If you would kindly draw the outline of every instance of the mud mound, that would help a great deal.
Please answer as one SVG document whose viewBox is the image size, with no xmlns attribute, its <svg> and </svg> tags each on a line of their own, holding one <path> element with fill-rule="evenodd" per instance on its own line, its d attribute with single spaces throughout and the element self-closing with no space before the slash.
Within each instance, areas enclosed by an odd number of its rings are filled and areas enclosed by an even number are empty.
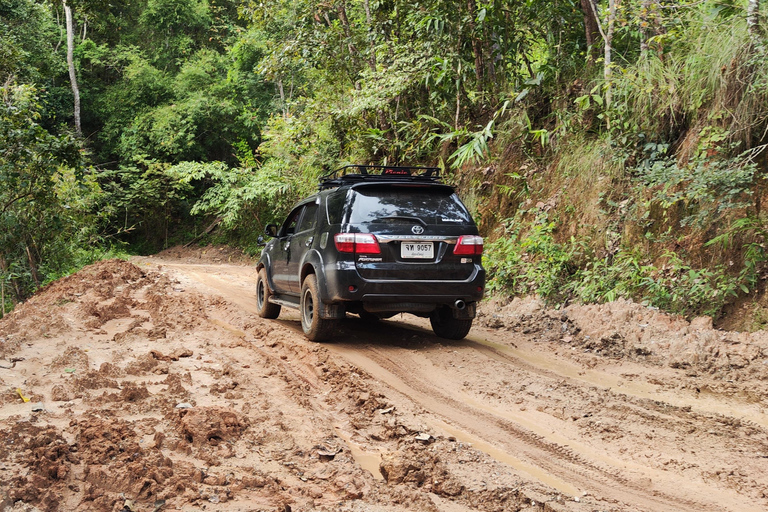
<svg viewBox="0 0 768 512">
<path fill-rule="evenodd" d="M 192 246 L 188 247 L 180 246 L 169 248 L 157 254 L 155 257 L 159 259 L 164 259 L 177 260 L 192 263 L 215 263 L 250 264 L 254 262 L 254 258 L 244 253 L 242 250 L 228 246 L 217 246 Z"/>
<path fill-rule="evenodd" d="M 220 443 L 230 441 L 240 435 L 248 427 L 248 420 L 233 410 L 220 407 L 202 407 L 181 413 L 179 431 L 183 438 L 196 447 L 207 445 L 216 446 Z"/>
<path fill-rule="evenodd" d="M 761 331 L 754 333 L 729 332 L 713 329 L 712 319 L 708 317 L 697 318 L 689 322 L 679 316 L 667 314 L 655 309 L 624 300 L 601 305 L 573 305 L 559 311 L 547 309 L 542 302 L 532 298 L 522 299 L 516 298 L 507 304 L 496 302 L 485 304 L 479 316 L 481 324 L 491 328 L 512 330 L 533 335 L 543 341 L 563 343 L 584 351 L 611 358 L 641 359 L 654 364 L 692 370 L 730 379 L 747 376 L 764 380 L 768 378 L 768 333 Z"/>
<path fill-rule="evenodd" d="M 74 423 L 78 431 L 76 439 L 79 451 L 83 454 L 84 462 L 88 464 L 101 464 L 107 461 L 115 461 L 115 463 L 128 462 L 138 457 L 141 453 L 137 435 L 126 421 L 118 419 L 103 419 L 95 417 L 89 417 Z"/>
<path fill-rule="evenodd" d="M 8 497 L 12 502 L 17 501 L 36 503 L 44 510 L 58 510 L 61 492 L 70 473 L 72 464 L 77 464 L 80 460 L 58 430 L 49 426 L 40 427 L 27 422 L 21 422 L 9 429 L 0 431 L 0 436 L 3 440 L 0 446 L 0 463 L 13 467 L 21 467 L 23 471 L 13 471 L 7 484 L 9 491 Z"/>
<path fill-rule="evenodd" d="M 103 334 L 112 330 L 112 340 L 119 342 L 140 339 L 158 340 L 166 338 L 169 330 L 194 329 L 206 318 L 206 302 L 200 295 L 184 293 L 181 287 L 166 276 L 158 273 L 146 273 L 131 263 L 121 260 L 109 260 L 86 267 L 79 272 L 52 284 L 45 288 L 0 321 L 0 355 L 5 356 L 13 353 L 24 340 L 67 333 L 82 322 L 84 328 Z M 56 363 L 59 367 L 67 362 L 63 359 Z"/>
<path fill-rule="evenodd" d="M 79 347 L 70 346 L 66 348 L 63 354 L 54 358 L 51 364 L 52 369 L 61 369 L 66 367 L 74 369 L 85 370 L 89 368 L 89 359 L 86 353 Z"/>
<path fill-rule="evenodd" d="M 116 289 L 135 283 L 145 276 L 144 272 L 136 266 L 124 260 L 114 259 L 97 262 L 88 266 L 76 273 L 50 284 L 45 287 L 27 302 L 39 306 L 45 304 L 55 304 L 64 301 L 73 301 L 87 293 L 93 293 L 100 298 L 105 299 L 114 297 Z"/>
</svg>

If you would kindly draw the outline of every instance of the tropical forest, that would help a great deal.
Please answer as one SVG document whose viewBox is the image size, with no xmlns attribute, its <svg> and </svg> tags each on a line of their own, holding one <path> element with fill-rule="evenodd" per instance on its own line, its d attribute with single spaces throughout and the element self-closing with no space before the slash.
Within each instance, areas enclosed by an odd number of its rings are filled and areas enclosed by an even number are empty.
<svg viewBox="0 0 768 512">
<path fill-rule="evenodd" d="M 294 202 L 316 190 L 318 177 L 347 164 L 435 166 L 469 206 L 484 238 L 489 295 L 536 295 L 554 308 L 627 299 L 689 318 L 708 314 L 717 321 L 742 304 L 761 300 L 768 265 L 768 214 L 762 209 L 768 187 L 768 26 L 765 3 L 756 0 L 273 0 L 0 0 L 0 316 L 47 284 L 103 257 L 153 253 L 182 244 L 227 244 L 258 256 L 265 225 L 280 221 Z M 757 330 L 768 324 L 768 314 L 753 314 L 742 327 Z"/>
</svg>

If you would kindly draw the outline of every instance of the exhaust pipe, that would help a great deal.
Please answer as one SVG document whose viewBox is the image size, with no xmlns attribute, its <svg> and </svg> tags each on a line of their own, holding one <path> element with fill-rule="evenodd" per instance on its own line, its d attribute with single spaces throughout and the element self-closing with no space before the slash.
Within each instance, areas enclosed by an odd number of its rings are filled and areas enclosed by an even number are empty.
<svg viewBox="0 0 768 512">
<path fill-rule="evenodd" d="M 454 308 L 458 310 L 462 310 L 466 308 L 466 304 L 463 300 L 459 299 L 454 302 Z"/>
</svg>

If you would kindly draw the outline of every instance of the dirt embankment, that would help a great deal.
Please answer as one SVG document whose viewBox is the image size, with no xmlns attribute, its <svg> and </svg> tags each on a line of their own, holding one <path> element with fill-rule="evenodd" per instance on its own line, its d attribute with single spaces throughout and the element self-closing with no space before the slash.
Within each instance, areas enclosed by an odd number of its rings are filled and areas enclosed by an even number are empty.
<svg viewBox="0 0 768 512">
<path fill-rule="evenodd" d="M 746 334 L 714 331 L 706 318 L 689 323 L 631 303 L 550 311 L 534 300 L 486 304 L 469 339 L 453 343 L 433 337 L 422 320 L 406 317 L 372 325 L 353 318 L 343 324 L 334 343 L 314 344 L 303 339 L 295 312 L 286 309 L 277 321 L 264 321 L 255 315 L 252 266 L 231 264 L 230 254 L 214 251 L 198 258 L 188 252 L 127 262 L 104 261 L 47 287 L 0 322 L 0 510 L 91 510 L 120 511 L 195 510 L 504 511 L 765 510 L 768 506 L 768 338 L 765 333 Z"/>
</svg>

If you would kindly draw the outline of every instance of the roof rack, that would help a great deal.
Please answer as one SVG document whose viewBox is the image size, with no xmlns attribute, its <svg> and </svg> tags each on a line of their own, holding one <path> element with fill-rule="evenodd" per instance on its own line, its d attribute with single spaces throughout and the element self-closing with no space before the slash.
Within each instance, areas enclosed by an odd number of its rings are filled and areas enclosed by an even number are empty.
<svg viewBox="0 0 768 512">
<path fill-rule="evenodd" d="M 404 166 L 362 165 L 347 165 L 331 172 L 319 178 L 319 190 L 324 190 L 341 186 L 341 185 L 372 181 L 424 182 L 441 183 L 440 174 L 440 169 L 436 167 Z"/>
</svg>

